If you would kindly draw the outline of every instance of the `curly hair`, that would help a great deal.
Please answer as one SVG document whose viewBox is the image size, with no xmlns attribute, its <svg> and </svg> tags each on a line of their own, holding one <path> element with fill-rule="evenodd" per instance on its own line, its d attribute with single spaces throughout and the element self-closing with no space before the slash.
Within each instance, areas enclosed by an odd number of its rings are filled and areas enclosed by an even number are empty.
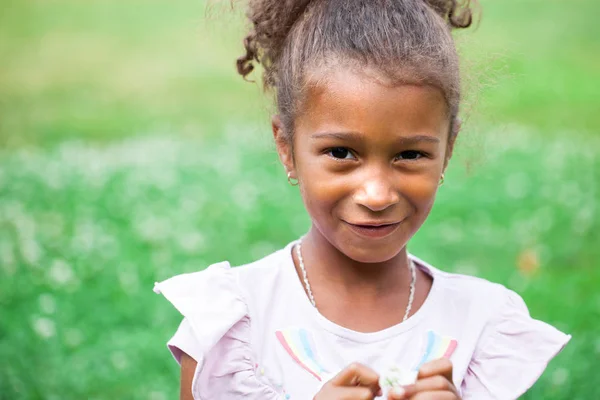
<svg viewBox="0 0 600 400">
<path fill-rule="evenodd" d="M 360 69 L 370 68 L 396 83 L 410 83 L 429 84 L 439 88 L 446 98 L 451 124 L 457 118 L 461 95 L 458 55 L 451 33 L 453 28 L 468 28 L 473 22 L 473 7 L 470 0 L 248 0 L 247 16 L 252 24 L 251 30 L 244 40 L 245 54 L 237 60 L 237 70 L 245 79 L 254 70 L 256 62 L 263 66 L 263 81 L 266 89 L 274 89 L 276 105 L 284 126 L 286 137 L 291 138 L 293 134 L 294 120 L 300 106 L 308 75 L 325 66 L 337 64 Z"/>
</svg>

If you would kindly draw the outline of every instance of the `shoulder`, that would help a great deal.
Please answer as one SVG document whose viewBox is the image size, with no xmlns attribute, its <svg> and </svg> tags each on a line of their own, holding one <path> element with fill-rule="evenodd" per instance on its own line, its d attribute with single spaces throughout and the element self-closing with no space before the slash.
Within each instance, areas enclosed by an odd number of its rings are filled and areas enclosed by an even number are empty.
<svg viewBox="0 0 600 400">
<path fill-rule="evenodd" d="M 243 288 L 250 291 L 259 280 L 263 287 L 279 277 L 283 269 L 288 265 L 291 258 L 291 248 L 295 242 L 291 242 L 283 248 L 272 253 L 256 261 L 238 266 L 232 268 Z"/>
<path fill-rule="evenodd" d="M 442 293 L 445 300 L 454 303 L 462 303 L 471 307 L 485 308 L 489 316 L 490 309 L 498 311 L 503 307 L 508 298 L 516 298 L 521 299 L 520 296 L 513 291 L 500 284 L 492 282 L 482 278 L 443 271 L 416 257 L 411 255 L 414 261 L 433 277 L 435 288 Z"/>
<path fill-rule="evenodd" d="M 291 242 L 283 248 L 263 258 L 253 262 L 231 268 L 237 278 L 239 291 L 241 296 L 247 305 L 249 315 L 254 319 L 255 323 L 261 324 L 264 320 L 265 314 L 273 311 L 272 303 L 277 302 L 277 299 L 285 295 L 290 287 L 289 272 L 293 267 L 291 253 L 292 246 L 296 242 Z"/>
<path fill-rule="evenodd" d="M 474 338 L 479 337 L 487 331 L 501 330 L 517 321 L 538 324 L 531 318 L 527 305 L 519 294 L 501 284 L 492 282 L 484 279 L 467 275 L 447 272 L 440 270 L 417 258 L 413 259 L 434 278 L 431 292 L 432 302 L 437 314 L 444 320 L 449 319 L 462 326 L 468 327 Z"/>
<path fill-rule="evenodd" d="M 472 351 L 461 388 L 464 399 L 497 398 L 518 398 L 536 381 L 552 358 L 558 354 L 571 338 L 545 322 L 532 318 L 526 305 L 520 295 L 502 285 L 479 278 L 442 271 L 414 257 L 417 263 L 433 276 L 436 293 L 436 307 L 439 314 L 453 321 L 454 325 L 462 328 L 461 346 Z"/>
<path fill-rule="evenodd" d="M 192 388 L 195 398 L 234 398 L 242 390 L 264 399 L 279 399 L 279 393 L 266 382 L 254 375 L 256 346 L 253 340 L 253 309 L 256 303 L 248 300 L 248 293 L 252 293 L 253 285 L 262 285 L 262 279 L 269 279 L 278 269 L 280 253 L 276 252 L 258 261 L 234 268 L 227 262 L 216 263 L 201 271 L 178 275 L 156 284 L 154 291 L 163 295 L 183 315 L 184 319 L 176 333 L 168 342 L 168 346 L 177 361 L 181 361 L 183 353 L 190 355 L 197 363 L 193 379 Z M 263 298 L 269 298 L 269 291 L 263 288 Z"/>
<path fill-rule="evenodd" d="M 239 266 L 232 266 L 229 262 L 225 261 L 210 265 L 206 269 L 196 272 L 180 274 L 155 284 L 154 291 L 163 295 L 185 316 L 189 308 L 198 308 L 199 304 L 215 304 L 236 309 L 246 308 L 248 301 L 254 298 L 257 294 L 269 292 L 269 287 L 276 285 L 281 278 L 281 271 L 291 257 L 289 253 L 293 242 L 281 249 L 259 260 Z"/>
<path fill-rule="evenodd" d="M 157 294 L 162 294 L 184 317 L 188 319 L 193 327 L 200 324 L 205 320 L 210 320 L 213 314 L 217 312 L 224 312 L 228 314 L 228 320 L 237 321 L 247 314 L 247 307 L 239 287 L 238 278 L 227 261 L 208 266 L 205 270 L 177 275 L 161 282 L 155 283 L 154 290 Z"/>
</svg>

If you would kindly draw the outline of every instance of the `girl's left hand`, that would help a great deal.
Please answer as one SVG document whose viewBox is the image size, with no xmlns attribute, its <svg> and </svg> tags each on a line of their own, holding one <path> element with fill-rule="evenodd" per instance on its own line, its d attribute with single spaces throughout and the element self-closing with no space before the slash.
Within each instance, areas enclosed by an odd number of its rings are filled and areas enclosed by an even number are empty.
<svg viewBox="0 0 600 400">
<path fill-rule="evenodd" d="M 418 400 L 460 400 L 459 394 L 452 380 L 452 364 L 450 360 L 443 358 L 425 364 L 419 369 L 417 380 L 414 384 L 408 385 L 400 389 L 395 389 L 391 390 L 388 396 L 388 400 L 399 400 L 403 399 Z"/>
</svg>

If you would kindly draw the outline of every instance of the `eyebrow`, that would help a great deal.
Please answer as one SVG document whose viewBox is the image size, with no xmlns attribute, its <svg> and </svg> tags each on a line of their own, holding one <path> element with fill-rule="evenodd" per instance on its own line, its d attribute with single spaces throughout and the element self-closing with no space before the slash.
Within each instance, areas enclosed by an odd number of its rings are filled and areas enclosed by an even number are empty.
<svg viewBox="0 0 600 400">
<path fill-rule="evenodd" d="M 354 141 L 359 141 L 363 139 L 364 135 L 357 132 L 326 132 L 322 133 L 317 133 L 312 135 L 312 139 L 334 139 Z M 407 145 L 414 144 L 420 142 L 439 143 L 440 139 L 434 136 L 424 135 L 415 135 L 411 136 L 405 136 L 401 137 L 396 140 L 397 143 Z"/>
</svg>

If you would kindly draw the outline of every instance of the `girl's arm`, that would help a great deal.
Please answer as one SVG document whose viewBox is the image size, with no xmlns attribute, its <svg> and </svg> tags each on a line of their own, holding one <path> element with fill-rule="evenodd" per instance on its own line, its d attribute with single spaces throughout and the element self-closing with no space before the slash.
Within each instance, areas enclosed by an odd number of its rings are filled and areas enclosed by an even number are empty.
<svg viewBox="0 0 600 400">
<path fill-rule="evenodd" d="M 193 400 L 192 387 L 192 382 L 197 363 L 194 359 L 184 352 L 182 352 L 181 359 L 181 369 L 180 392 L 180 400 Z"/>
</svg>

